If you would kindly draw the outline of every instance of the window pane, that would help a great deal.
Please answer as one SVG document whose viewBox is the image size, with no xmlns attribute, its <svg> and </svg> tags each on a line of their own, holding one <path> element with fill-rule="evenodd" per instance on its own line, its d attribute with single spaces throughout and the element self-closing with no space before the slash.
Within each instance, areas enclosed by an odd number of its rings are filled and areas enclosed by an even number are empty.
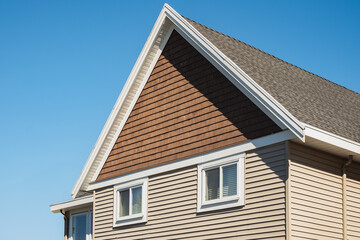
<svg viewBox="0 0 360 240">
<path fill-rule="evenodd" d="M 73 240 L 86 240 L 86 218 L 87 218 L 86 214 L 82 214 L 80 215 L 76 215 L 72 217 L 72 236 Z"/>
<path fill-rule="evenodd" d="M 120 217 L 124 216 L 128 216 L 129 214 L 129 190 L 125 190 L 120 192 Z"/>
<path fill-rule="evenodd" d="M 132 188 L 132 214 L 134 214 L 141 213 L 142 209 L 141 210 L 142 204 L 142 187 L 138 187 L 136 188 Z"/>
<path fill-rule="evenodd" d="M 234 165 L 225 166 L 222 168 L 223 172 L 223 197 L 237 195 L 237 164 L 232 164 Z"/>
<path fill-rule="evenodd" d="M 219 197 L 219 168 L 215 169 L 209 170 L 205 172 L 206 178 L 206 185 L 205 190 L 206 188 L 206 193 L 205 200 L 209 200 L 218 199 Z"/>
</svg>

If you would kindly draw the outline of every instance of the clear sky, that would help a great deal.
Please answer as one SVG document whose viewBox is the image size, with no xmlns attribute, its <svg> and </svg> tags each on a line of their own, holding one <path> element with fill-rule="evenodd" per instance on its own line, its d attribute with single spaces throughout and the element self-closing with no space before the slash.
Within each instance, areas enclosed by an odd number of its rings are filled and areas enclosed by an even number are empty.
<svg viewBox="0 0 360 240">
<path fill-rule="evenodd" d="M 165 1 L 132 1 L 108 0 L 104 1 L 36 0 L 0 0 L 0 177 L 0 225 L 1 239 L 12 240 L 26 239 L 33 240 L 63 240 L 63 215 L 50 213 L 49 204 L 71 199 L 70 193 L 129 74 Z M 169 0 L 169 4 L 181 14 L 263 50 L 271 54 L 360 93 L 360 1 L 270 1 L 266 0 L 240 1 L 173 1 Z"/>
</svg>

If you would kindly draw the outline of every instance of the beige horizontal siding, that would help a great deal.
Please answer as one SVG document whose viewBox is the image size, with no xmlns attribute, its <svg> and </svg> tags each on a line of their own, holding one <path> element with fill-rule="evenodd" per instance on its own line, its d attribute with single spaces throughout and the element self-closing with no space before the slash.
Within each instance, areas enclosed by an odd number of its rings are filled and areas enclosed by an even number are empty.
<svg viewBox="0 0 360 240">
<path fill-rule="evenodd" d="M 347 221 L 348 239 L 360 240 L 360 163 L 353 163 L 348 167 L 347 172 Z"/>
<path fill-rule="evenodd" d="M 290 176 L 291 180 L 290 194 L 291 198 L 290 210 L 291 212 L 290 226 L 291 230 L 291 239 L 343 239 L 342 208 L 342 182 L 341 167 L 344 161 L 328 154 L 323 153 L 301 145 L 290 143 L 289 148 L 291 164 Z"/>
<path fill-rule="evenodd" d="M 197 194 L 197 167 L 195 166 L 155 176 L 149 178 L 148 198 L 148 223 L 118 228 L 112 228 L 113 214 L 113 187 L 96 191 L 94 207 L 94 236 L 96 240 L 109 239 L 224 239 L 285 239 L 285 175 L 286 171 L 285 158 L 285 143 L 249 152 L 246 158 L 246 205 L 242 208 L 232 208 L 218 211 L 196 214 Z"/>
</svg>

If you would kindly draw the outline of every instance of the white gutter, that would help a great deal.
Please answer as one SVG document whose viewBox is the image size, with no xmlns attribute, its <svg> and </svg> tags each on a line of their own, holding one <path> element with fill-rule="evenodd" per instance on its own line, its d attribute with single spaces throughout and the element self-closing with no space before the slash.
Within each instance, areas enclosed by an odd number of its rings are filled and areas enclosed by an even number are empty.
<svg viewBox="0 0 360 240">
<path fill-rule="evenodd" d="M 305 136 L 307 136 L 329 144 L 333 145 L 360 155 L 360 143 L 351 140 L 326 131 L 307 124 L 303 123 L 305 127 Z"/>
</svg>

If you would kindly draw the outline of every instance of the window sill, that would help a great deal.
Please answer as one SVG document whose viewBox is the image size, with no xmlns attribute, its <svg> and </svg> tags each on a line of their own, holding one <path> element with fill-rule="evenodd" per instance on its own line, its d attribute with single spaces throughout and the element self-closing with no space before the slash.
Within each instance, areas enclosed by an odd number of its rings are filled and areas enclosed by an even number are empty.
<svg viewBox="0 0 360 240">
<path fill-rule="evenodd" d="M 123 217 L 121 218 L 116 219 L 113 224 L 113 228 L 118 227 L 135 224 L 147 222 L 147 220 L 146 215 L 142 214 L 135 214 L 137 215 Z"/>
<path fill-rule="evenodd" d="M 222 199 L 217 199 L 205 201 L 203 201 L 202 206 L 207 205 L 213 205 L 222 203 L 226 203 L 232 201 L 238 201 L 240 197 L 233 195 L 235 196 L 227 197 L 226 197 Z"/>
<path fill-rule="evenodd" d="M 229 200 L 218 201 L 211 203 L 205 203 L 198 207 L 197 209 L 197 213 L 212 211 L 236 207 L 244 206 L 244 203 L 241 202 L 239 197 L 235 198 L 237 199 Z"/>
</svg>

